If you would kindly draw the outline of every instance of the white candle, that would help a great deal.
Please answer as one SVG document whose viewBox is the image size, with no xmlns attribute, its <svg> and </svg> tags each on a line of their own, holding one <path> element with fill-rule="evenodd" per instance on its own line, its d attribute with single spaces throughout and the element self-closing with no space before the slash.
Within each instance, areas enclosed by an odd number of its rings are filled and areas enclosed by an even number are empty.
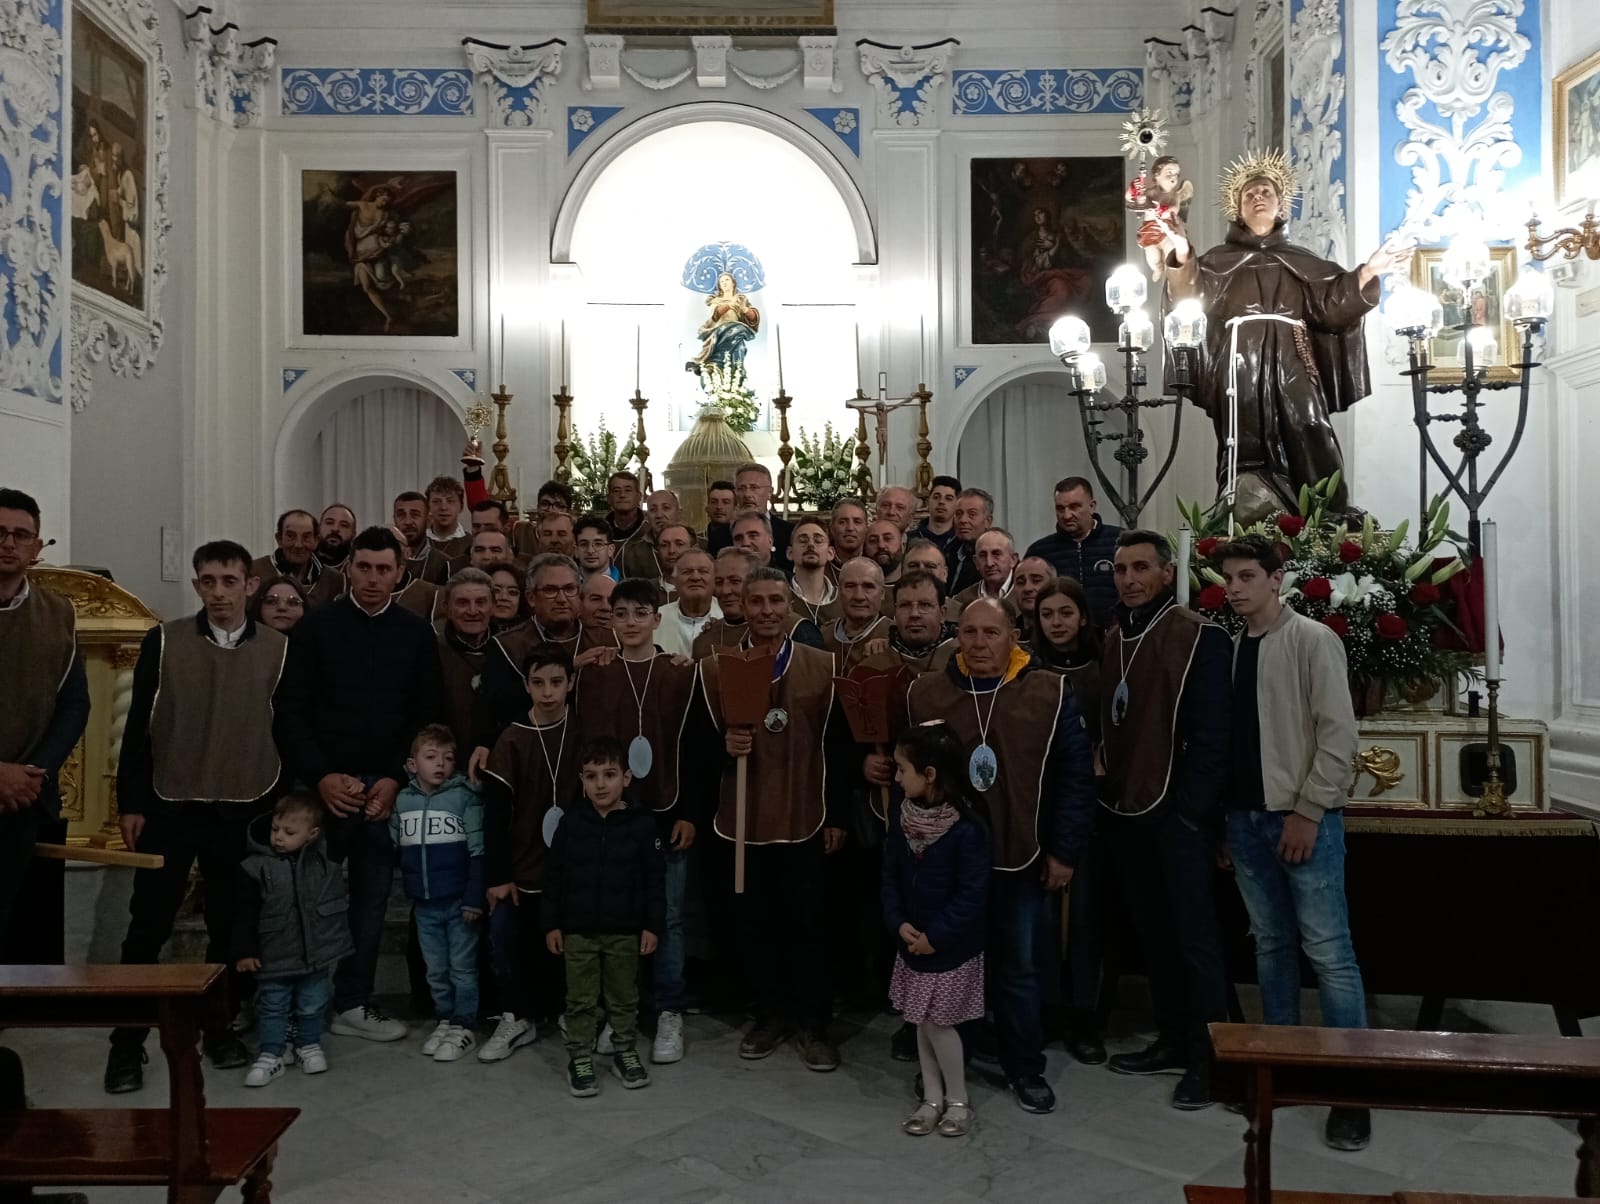
<svg viewBox="0 0 1600 1204">
<path fill-rule="evenodd" d="M 1484 595 L 1485 652 L 1485 676 L 1487 680 L 1499 680 L 1501 675 L 1497 575 L 1497 540 L 1496 525 L 1491 519 L 1481 522 L 1481 549 Z"/>
<path fill-rule="evenodd" d="M 860 326 L 858 321 L 855 325 L 855 364 L 857 371 L 858 393 L 862 392 L 861 386 L 863 381 L 863 376 L 861 359 L 860 336 Z"/>
<path fill-rule="evenodd" d="M 1193 532 L 1186 526 L 1181 526 L 1178 533 L 1176 558 L 1177 568 L 1175 580 L 1177 605 L 1188 607 L 1190 598 L 1190 563 L 1192 554 Z"/>
<path fill-rule="evenodd" d="M 500 328 L 499 354 L 500 362 L 499 382 L 502 392 L 504 392 L 505 378 L 505 317 L 502 313 Z"/>
<path fill-rule="evenodd" d="M 564 395 L 567 391 L 567 348 L 565 330 L 565 319 L 561 321 L 560 336 L 560 390 Z"/>
<path fill-rule="evenodd" d="M 636 395 L 640 395 L 641 383 L 642 343 L 642 329 L 641 325 L 636 325 Z"/>
<path fill-rule="evenodd" d="M 926 365 L 927 367 L 925 333 L 925 315 L 919 318 L 919 386 L 926 383 L 927 377 Z"/>
<path fill-rule="evenodd" d="M 777 355 L 777 372 L 780 395 L 784 390 L 782 353 L 781 330 L 781 326 L 775 326 L 776 349 Z"/>
</svg>

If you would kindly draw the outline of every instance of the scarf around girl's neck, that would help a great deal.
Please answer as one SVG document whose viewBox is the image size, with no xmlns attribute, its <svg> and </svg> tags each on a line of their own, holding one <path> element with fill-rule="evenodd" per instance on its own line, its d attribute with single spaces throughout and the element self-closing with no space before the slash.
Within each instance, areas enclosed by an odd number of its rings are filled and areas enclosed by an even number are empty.
<svg viewBox="0 0 1600 1204">
<path fill-rule="evenodd" d="M 959 812 L 948 800 L 928 809 L 909 798 L 903 800 L 901 810 L 901 827 L 913 855 L 920 858 L 928 847 L 951 829 L 959 818 Z"/>
</svg>

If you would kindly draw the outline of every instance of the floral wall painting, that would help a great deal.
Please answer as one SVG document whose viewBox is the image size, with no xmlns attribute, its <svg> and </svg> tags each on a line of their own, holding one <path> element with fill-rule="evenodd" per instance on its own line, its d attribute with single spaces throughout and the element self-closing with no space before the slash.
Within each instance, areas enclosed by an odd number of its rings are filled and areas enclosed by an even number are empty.
<svg viewBox="0 0 1600 1204">
<path fill-rule="evenodd" d="M 72 44 L 72 125 L 70 203 L 72 234 L 72 275 L 74 282 L 143 313 L 146 309 L 145 214 L 149 172 L 149 86 L 146 63 L 87 12 L 74 13 Z"/>
<path fill-rule="evenodd" d="M 1575 199 L 1600 197 L 1600 52 L 1556 77 L 1553 83 L 1552 111 L 1554 131 L 1554 150 L 1557 204 L 1564 204 Z"/>
<path fill-rule="evenodd" d="M 455 337 L 459 332 L 460 299 L 457 180 L 453 171 L 366 171 L 306 170 L 302 172 L 302 332 L 308 336 Z"/>
<path fill-rule="evenodd" d="M 1103 304 L 1103 279 L 1125 259 L 1124 161 L 1114 157 L 974 159 L 971 164 L 971 335 L 973 344 L 1047 343 L 1050 325 L 1068 311 L 1088 321 L 1096 342 L 1115 342 L 1117 320 Z"/>
</svg>

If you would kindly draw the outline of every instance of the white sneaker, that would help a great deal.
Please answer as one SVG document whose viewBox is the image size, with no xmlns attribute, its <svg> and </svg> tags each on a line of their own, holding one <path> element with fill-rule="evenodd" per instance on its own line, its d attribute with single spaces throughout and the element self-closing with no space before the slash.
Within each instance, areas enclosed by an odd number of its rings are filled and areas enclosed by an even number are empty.
<svg viewBox="0 0 1600 1204">
<path fill-rule="evenodd" d="M 263 1087 L 283 1075 L 285 1067 L 281 1057 L 264 1053 L 259 1055 L 254 1063 L 247 1072 L 244 1082 L 247 1087 Z"/>
<path fill-rule="evenodd" d="M 678 1012 L 667 1011 L 660 1014 L 656 1033 L 651 1050 L 651 1062 L 658 1064 L 678 1063 L 684 1056 L 683 1027 L 682 1017 Z"/>
<path fill-rule="evenodd" d="M 531 1021 L 521 1019 L 508 1012 L 502 1015 L 493 1034 L 478 1050 L 477 1060 L 487 1063 L 506 1059 L 517 1049 L 534 1042 L 537 1038 L 537 1029 Z"/>
<path fill-rule="evenodd" d="M 611 1025 L 608 1021 L 597 1036 L 595 1044 L 595 1054 L 604 1057 L 609 1057 L 615 1054 L 614 1033 Z"/>
<path fill-rule="evenodd" d="M 434 1057 L 441 1045 L 449 1036 L 452 1026 L 448 1021 L 440 1021 L 430 1035 L 423 1044 L 420 1051 L 423 1057 Z"/>
<path fill-rule="evenodd" d="M 377 1042 L 390 1042 L 403 1039 L 409 1033 L 406 1024 L 391 1018 L 375 1007 L 366 1005 L 335 1013 L 329 1026 L 329 1031 L 338 1035 L 356 1037 Z"/>
<path fill-rule="evenodd" d="M 460 1025 L 450 1025 L 446 1035 L 440 1043 L 433 1057 L 436 1062 L 452 1062 L 460 1059 L 475 1048 L 477 1044 L 475 1033 L 470 1029 Z"/>
<path fill-rule="evenodd" d="M 315 1044 L 302 1047 L 297 1051 L 302 1072 L 309 1075 L 325 1073 L 328 1068 L 327 1059 L 320 1045 Z"/>
</svg>

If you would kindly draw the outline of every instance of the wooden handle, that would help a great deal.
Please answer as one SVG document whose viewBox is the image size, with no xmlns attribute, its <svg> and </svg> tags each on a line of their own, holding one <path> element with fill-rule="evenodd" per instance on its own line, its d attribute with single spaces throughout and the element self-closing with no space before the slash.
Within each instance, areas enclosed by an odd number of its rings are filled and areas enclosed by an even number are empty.
<svg viewBox="0 0 1600 1204">
<path fill-rule="evenodd" d="M 748 757 L 741 756 L 736 759 L 735 862 L 734 873 L 734 889 L 736 894 L 744 894 L 745 878 L 747 808 Z"/>
<path fill-rule="evenodd" d="M 879 787 L 882 806 L 881 811 L 886 829 L 891 826 L 890 811 L 891 794 L 889 786 L 885 785 Z M 875 752 L 879 755 L 888 755 L 887 745 L 878 742 L 875 746 Z"/>
<path fill-rule="evenodd" d="M 164 867 L 164 859 L 161 855 L 97 848 L 90 846 L 74 846 L 46 843 L 39 843 L 34 846 L 34 855 L 42 858 L 61 861 L 73 861 L 139 868 L 156 869 Z"/>
</svg>

